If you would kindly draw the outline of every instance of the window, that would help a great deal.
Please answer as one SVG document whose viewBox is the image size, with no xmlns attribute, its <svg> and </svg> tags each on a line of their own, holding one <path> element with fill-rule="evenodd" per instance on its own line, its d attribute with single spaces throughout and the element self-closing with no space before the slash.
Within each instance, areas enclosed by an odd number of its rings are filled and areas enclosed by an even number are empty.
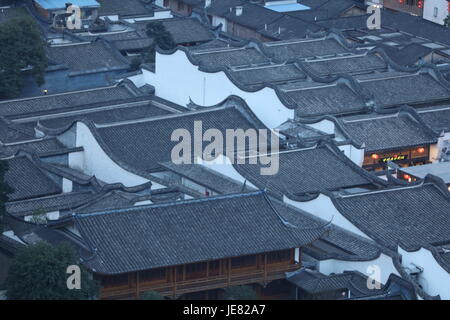
<svg viewBox="0 0 450 320">
<path fill-rule="evenodd" d="M 166 278 L 166 268 L 157 268 L 159 269 L 154 269 L 143 271 L 139 273 L 139 277 L 141 282 L 147 282 L 161 280 L 165 280 Z"/>
<path fill-rule="evenodd" d="M 220 273 L 220 265 L 221 261 L 220 260 L 216 260 L 214 261 L 210 261 L 209 264 L 209 275 L 212 276 L 219 275 Z"/>
<path fill-rule="evenodd" d="M 231 259 L 231 267 L 234 268 L 242 268 L 256 266 L 257 256 L 255 255 L 249 255 L 251 256 L 246 256 L 234 258 Z"/>
<path fill-rule="evenodd" d="M 105 277 L 102 280 L 102 286 L 106 288 L 111 287 L 116 287 L 121 286 L 128 285 L 128 274 L 119 274 L 121 275 L 116 275 Z"/>
<path fill-rule="evenodd" d="M 204 262 L 202 263 L 198 263 L 190 264 L 186 265 L 186 279 L 195 279 L 203 277 L 206 277 L 206 263 Z"/>
<path fill-rule="evenodd" d="M 438 7 L 434 7 L 433 16 L 436 17 L 438 16 Z"/>
<path fill-rule="evenodd" d="M 268 253 L 267 256 L 267 263 L 270 264 L 284 262 L 291 260 L 291 250 L 283 250 L 285 251 L 280 251 Z"/>
</svg>

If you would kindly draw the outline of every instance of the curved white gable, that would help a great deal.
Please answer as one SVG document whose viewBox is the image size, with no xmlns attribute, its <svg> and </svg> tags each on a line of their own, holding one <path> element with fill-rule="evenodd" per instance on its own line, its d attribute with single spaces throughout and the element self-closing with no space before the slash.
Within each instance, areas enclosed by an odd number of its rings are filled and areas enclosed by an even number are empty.
<svg viewBox="0 0 450 320">
<path fill-rule="evenodd" d="M 144 69 L 143 74 L 145 82 L 155 87 L 155 94 L 160 97 L 178 104 L 185 106 L 192 100 L 195 104 L 203 106 L 213 106 L 218 104 L 231 95 L 235 95 L 240 97 L 246 101 L 248 105 L 258 118 L 269 128 L 274 128 L 286 121 L 294 117 L 294 111 L 285 107 L 281 102 L 273 89 L 267 87 L 255 92 L 249 92 L 241 90 L 230 81 L 224 72 L 210 73 L 200 71 L 197 66 L 193 65 L 187 57 L 185 52 L 178 50 L 171 55 L 167 55 L 156 53 L 156 69 L 154 73 Z"/>
</svg>

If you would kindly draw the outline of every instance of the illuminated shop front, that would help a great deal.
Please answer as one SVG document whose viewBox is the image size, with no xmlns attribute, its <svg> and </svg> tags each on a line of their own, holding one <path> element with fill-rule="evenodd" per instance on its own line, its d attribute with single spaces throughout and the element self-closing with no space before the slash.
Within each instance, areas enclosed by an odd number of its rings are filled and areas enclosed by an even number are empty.
<svg viewBox="0 0 450 320">
<path fill-rule="evenodd" d="M 389 161 L 395 163 L 401 167 L 406 167 L 426 164 L 431 162 L 429 161 L 430 155 L 430 148 L 429 144 L 424 146 L 419 146 L 412 148 L 401 149 L 397 150 L 379 151 L 374 152 L 366 153 L 364 157 L 363 167 L 368 170 L 386 170 Z"/>
<path fill-rule="evenodd" d="M 397 178 L 410 182 L 414 182 L 425 179 L 427 175 L 431 174 L 441 179 L 443 183 L 447 186 L 447 187 L 450 192 L 450 161 L 446 162 L 438 162 L 420 166 L 405 168 L 400 169 L 397 174 Z"/>
</svg>

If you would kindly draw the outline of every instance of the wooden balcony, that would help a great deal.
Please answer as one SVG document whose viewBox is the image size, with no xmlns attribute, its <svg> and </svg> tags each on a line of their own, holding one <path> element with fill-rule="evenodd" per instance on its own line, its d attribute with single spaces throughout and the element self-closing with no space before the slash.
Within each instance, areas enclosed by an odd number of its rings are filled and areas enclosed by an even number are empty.
<svg viewBox="0 0 450 320">
<path fill-rule="evenodd" d="M 135 299 L 145 292 L 150 291 L 156 291 L 165 296 L 176 298 L 183 294 L 229 287 L 232 286 L 257 283 L 263 285 L 275 280 L 282 279 L 286 276 L 284 273 L 296 270 L 300 268 L 301 264 L 286 264 L 275 266 L 268 266 L 264 268 L 253 270 L 237 270 L 227 274 L 191 280 L 177 281 L 165 282 L 167 281 L 145 283 L 140 281 L 135 285 L 131 287 L 125 287 L 103 288 L 100 295 L 100 299 Z"/>
</svg>

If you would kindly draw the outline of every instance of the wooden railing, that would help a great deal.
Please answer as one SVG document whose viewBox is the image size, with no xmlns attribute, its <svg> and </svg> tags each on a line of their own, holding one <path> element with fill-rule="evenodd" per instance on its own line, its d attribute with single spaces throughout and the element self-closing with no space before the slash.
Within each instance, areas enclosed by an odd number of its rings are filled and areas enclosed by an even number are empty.
<svg viewBox="0 0 450 320">
<path fill-rule="evenodd" d="M 300 268 L 300 264 L 287 265 L 268 267 L 266 270 L 262 269 L 244 272 L 232 272 L 231 275 L 226 274 L 193 280 L 189 280 L 173 282 L 157 283 L 139 283 L 139 286 L 130 288 L 102 288 L 100 296 L 101 299 L 133 299 L 148 291 L 156 291 L 165 296 L 176 298 L 183 294 L 228 287 L 232 286 L 256 283 L 264 285 L 274 280 L 283 279 L 285 276 L 285 272 L 293 271 Z"/>
</svg>

